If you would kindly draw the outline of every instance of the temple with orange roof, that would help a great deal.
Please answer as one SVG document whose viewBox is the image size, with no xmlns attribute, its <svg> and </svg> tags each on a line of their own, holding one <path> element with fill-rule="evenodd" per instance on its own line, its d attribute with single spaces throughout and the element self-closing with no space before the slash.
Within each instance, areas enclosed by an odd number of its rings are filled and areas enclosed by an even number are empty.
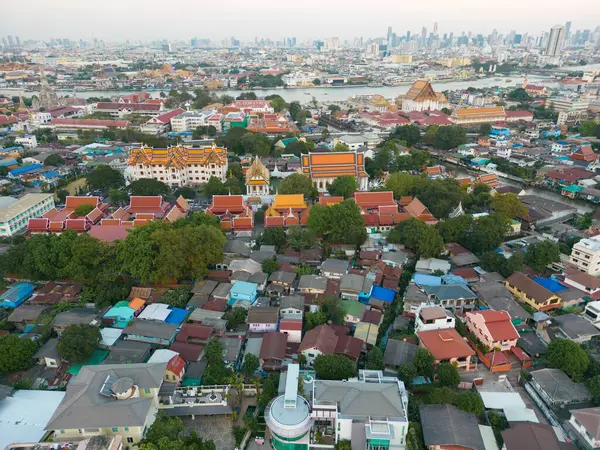
<svg viewBox="0 0 600 450">
<path fill-rule="evenodd" d="M 254 216 L 252 208 L 247 204 L 242 195 L 214 195 L 212 199 L 212 205 L 206 211 L 207 214 L 220 218 L 221 228 L 226 231 L 230 231 L 235 233 L 252 231 L 254 227 Z"/>
<path fill-rule="evenodd" d="M 389 231 L 398 224 L 411 218 L 415 218 L 428 224 L 434 224 L 438 222 L 428 209 L 418 199 L 409 196 L 401 198 L 398 202 L 394 199 L 393 192 L 389 191 L 383 192 L 355 192 L 354 196 L 354 200 L 359 207 L 368 233 L 375 233 L 385 231 Z"/>
<path fill-rule="evenodd" d="M 130 150 L 128 164 L 132 174 L 132 180 L 148 178 L 160 181 L 172 187 L 201 184 L 205 183 L 213 176 L 225 182 L 227 176 L 228 162 L 228 153 L 226 148 L 218 147 L 213 143 L 212 147 L 196 148 L 188 148 L 181 146 L 177 146 L 166 148 L 155 148 L 143 146 Z"/>
<path fill-rule="evenodd" d="M 406 112 L 433 110 L 440 110 L 444 108 L 448 108 L 450 105 L 444 94 L 435 92 L 431 84 L 428 80 L 416 80 L 405 95 L 401 98 L 402 102 L 402 110 Z"/>
<path fill-rule="evenodd" d="M 264 228 L 277 227 L 281 227 L 286 228 L 290 226 L 303 226 L 307 225 L 310 207 L 307 204 L 302 194 L 277 194 L 269 208 L 265 211 Z"/>
<path fill-rule="evenodd" d="M 499 122 L 505 121 L 506 117 L 506 113 L 503 106 L 498 107 L 475 108 L 465 109 L 455 109 L 450 117 L 450 121 L 455 125 L 468 125 L 484 123 Z"/>
<path fill-rule="evenodd" d="M 594 152 L 590 144 L 583 144 L 576 150 L 570 155 L 570 159 L 576 161 L 592 162 L 598 159 L 598 155 L 594 153 Z"/>
<path fill-rule="evenodd" d="M 38 233 L 61 232 L 70 229 L 79 232 L 88 232 L 92 226 L 99 222 L 105 216 L 109 205 L 102 203 L 99 197 L 87 197 L 67 196 L 64 209 L 58 210 L 55 208 L 47 212 L 40 218 L 30 219 L 28 223 L 27 230 L 31 233 Z M 86 216 L 78 216 L 75 211 L 78 207 L 83 205 L 88 205 L 93 208 Z"/>
<path fill-rule="evenodd" d="M 257 155 L 245 172 L 245 183 L 247 190 L 247 196 L 255 196 L 268 195 L 269 193 L 270 172 L 261 161 Z"/>
<path fill-rule="evenodd" d="M 492 188 L 494 188 L 500 185 L 501 183 L 496 174 L 486 174 L 484 175 L 478 176 L 473 183 L 473 185 L 478 184 L 485 184 Z"/>
<path fill-rule="evenodd" d="M 344 176 L 351 176 L 356 178 L 358 189 L 365 192 L 368 188 L 368 176 L 365 170 L 365 163 L 363 153 L 347 152 L 315 153 L 310 152 L 301 156 L 301 173 L 309 177 L 316 186 L 319 192 L 326 192 L 328 184 L 331 184 L 337 177 Z"/>
</svg>

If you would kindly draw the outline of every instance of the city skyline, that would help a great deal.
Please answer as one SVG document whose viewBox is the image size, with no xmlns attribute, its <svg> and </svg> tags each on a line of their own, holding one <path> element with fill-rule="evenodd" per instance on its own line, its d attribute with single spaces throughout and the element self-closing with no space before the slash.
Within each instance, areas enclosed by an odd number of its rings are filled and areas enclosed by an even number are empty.
<svg viewBox="0 0 600 450">
<path fill-rule="evenodd" d="M 259 37 L 278 38 L 282 36 L 295 36 L 299 40 L 337 36 L 344 41 L 359 37 L 384 37 L 390 25 L 396 34 L 417 33 L 424 28 L 430 33 L 437 22 L 438 34 L 469 32 L 486 35 L 495 30 L 503 34 L 515 30 L 532 34 L 547 32 L 555 25 L 571 22 L 571 30 L 596 28 L 600 23 L 600 15 L 585 12 L 598 10 L 595 0 L 582 0 L 577 12 L 570 11 L 566 17 L 563 5 L 550 5 L 537 1 L 523 3 L 516 0 L 508 0 L 502 7 L 509 14 L 501 15 L 491 14 L 488 7 L 470 0 L 460 0 L 451 5 L 440 0 L 429 2 L 426 8 L 416 4 L 400 5 L 386 0 L 373 7 L 349 7 L 340 0 L 334 0 L 323 4 L 314 0 L 308 0 L 299 5 L 277 5 L 276 9 L 264 0 L 249 3 L 233 0 L 226 9 L 210 5 L 201 7 L 188 0 L 175 0 L 169 3 L 169 11 L 164 11 L 164 2 L 132 0 L 127 2 L 108 0 L 101 4 L 91 4 L 69 0 L 57 0 L 51 5 L 40 0 L 31 0 L 14 9 L 8 9 L 3 34 L 21 36 L 22 40 L 29 39 L 44 40 L 52 38 L 89 39 L 96 38 L 111 42 L 127 40 L 142 41 L 159 39 L 188 40 L 193 37 L 224 39 L 232 36 L 245 41 Z M 109 19 L 98 23 L 98 16 L 107 12 L 120 14 L 121 20 Z M 531 14 L 538 14 L 540 6 L 544 8 L 544 15 L 532 25 Z M 469 10 L 468 19 L 464 14 L 465 9 Z M 52 14 L 52 21 L 48 20 L 48 14 Z"/>
</svg>

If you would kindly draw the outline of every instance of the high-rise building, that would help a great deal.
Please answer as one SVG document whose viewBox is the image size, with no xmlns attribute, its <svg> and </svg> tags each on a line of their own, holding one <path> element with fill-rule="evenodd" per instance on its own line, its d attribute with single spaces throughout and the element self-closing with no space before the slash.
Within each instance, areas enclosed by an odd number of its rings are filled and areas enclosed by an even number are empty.
<svg viewBox="0 0 600 450">
<path fill-rule="evenodd" d="M 438 34 L 438 22 L 434 22 L 433 33 L 434 36 L 437 36 Z"/>
<path fill-rule="evenodd" d="M 565 27 L 560 25 L 556 25 L 551 28 L 550 34 L 546 45 L 545 56 L 560 56 L 564 39 Z"/>
<path fill-rule="evenodd" d="M 13 47 L 14 45 L 14 41 L 13 36 L 10 36 L 9 34 L 8 39 L 8 43 L 10 47 Z"/>
<path fill-rule="evenodd" d="M 565 39 L 568 39 L 570 36 L 570 30 L 572 22 L 571 21 L 567 21 L 565 27 Z"/>
<path fill-rule="evenodd" d="M 20 47 L 21 43 L 20 44 L 20 40 L 18 36 L 16 36 L 15 39 L 16 46 Z"/>
<path fill-rule="evenodd" d="M 422 31 L 421 36 L 422 41 L 425 41 L 427 36 L 427 29 L 426 27 L 422 27 Z"/>
<path fill-rule="evenodd" d="M 388 44 L 391 44 L 392 31 L 392 27 L 390 26 L 388 26 L 387 34 L 387 38 Z"/>
<path fill-rule="evenodd" d="M 410 29 L 408 32 L 407 30 L 406 39 L 408 41 L 410 41 L 411 34 Z"/>
</svg>

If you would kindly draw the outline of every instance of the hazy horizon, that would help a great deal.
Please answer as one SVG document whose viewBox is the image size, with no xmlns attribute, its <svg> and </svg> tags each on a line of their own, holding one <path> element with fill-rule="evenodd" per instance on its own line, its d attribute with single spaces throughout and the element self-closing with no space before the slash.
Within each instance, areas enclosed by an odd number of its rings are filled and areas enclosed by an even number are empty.
<svg viewBox="0 0 600 450">
<path fill-rule="evenodd" d="M 420 34 L 424 25 L 430 33 L 438 21 L 438 34 L 468 32 L 488 34 L 495 29 L 503 35 L 511 31 L 536 35 L 566 21 L 572 21 L 571 30 L 595 29 L 600 23 L 600 7 L 597 0 L 580 0 L 576 12 L 563 3 L 550 4 L 542 0 L 507 0 L 501 5 L 491 6 L 482 1 L 460 0 L 453 2 L 434 0 L 424 3 L 403 4 L 389 0 L 381 0 L 364 5 L 349 6 L 342 0 L 317 1 L 305 0 L 299 4 L 279 4 L 266 0 L 243 1 L 231 0 L 224 6 L 212 2 L 202 5 L 190 0 L 172 0 L 168 2 L 153 0 L 105 0 L 101 4 L 71 0 L 27 0 L 4 9 L 5 15 L 1 35 L 19 36 L 21 40 L 32 39 L 46 40 L 52 38 L 87 39 L 96 38 L 108 41 L 166 39 L 175 40 L 188 40 L 193 37 L 215 39 L 231 37 L 245 41 L 263 37 L 268 38 L 296 37 L 298 41 L 314 38 L 338 37 L 342 40 L 350 40 L 355 37 L 384 37 L 390 25 L 399 37 L 410 30 L 412 34 Z"/>
</svg>

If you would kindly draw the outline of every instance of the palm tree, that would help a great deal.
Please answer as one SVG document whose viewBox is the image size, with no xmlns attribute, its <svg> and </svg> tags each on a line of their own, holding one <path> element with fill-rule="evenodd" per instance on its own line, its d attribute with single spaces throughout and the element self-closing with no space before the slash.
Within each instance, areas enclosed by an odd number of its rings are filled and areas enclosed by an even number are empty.
<svg viewBox="0 0 600 450">
<path fill-rule="evenodd" d="M 241 408 L 242 402 L 242 398 L 244 386 L 244 380 L 240 373 L 236 373 L 229 379 L 229 383 L 232 388 L 236 390 L 236 402 L 238 407 Z"/>
</svg>

